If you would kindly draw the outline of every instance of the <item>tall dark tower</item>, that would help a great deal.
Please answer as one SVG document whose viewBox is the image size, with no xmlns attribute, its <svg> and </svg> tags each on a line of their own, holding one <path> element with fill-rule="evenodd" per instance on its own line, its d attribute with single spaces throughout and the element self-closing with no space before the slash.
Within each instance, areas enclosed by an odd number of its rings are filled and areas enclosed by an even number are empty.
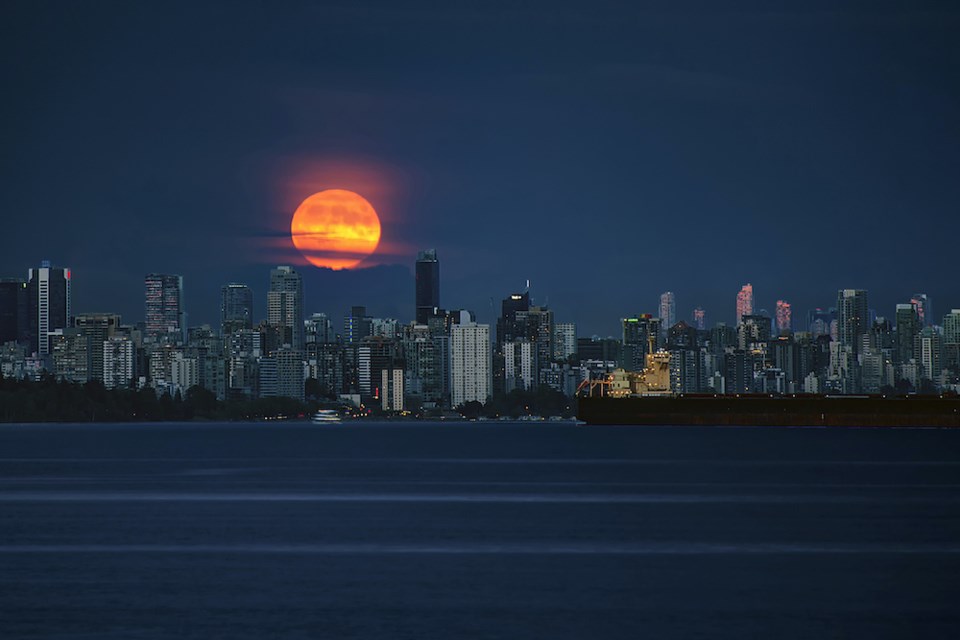
<svg viewBox="0 0 960 640">
<path fill-rule="evenodd" d="M 428 318 L 434 314 L 434 309 L 439 308 L 439 263 L 435 249 L 419 251 L 416 263 L 415 272 L 416 283 L 415 288 L 416 320 L 417 324 L 427 324 Z"/>
<path fill-rule="evenodd" d="M 40 355 L 44 356 L 49 354 L 49 333 L 57 329 L 69 328 L 71 324 L 71 274 L 68 268 L 53 268 L 49 261 L 42 261 L 40 268 L 31 268 L 28 272 L 28 297 L 29 327 L 31 343 L 31 349 Z"/>
<path fill-rule="evenodd" d="M 253 305 L 253 297 L 251 289 L 245 284 L 232 283 L 223 286 L 221 290 L 221 335 L 226 336 L 240 330 L 248 330 L 252 328 Z"/>
<path fill-rule="evenodd" d="M 29 313 L 27 289 L 27 283 L 23 280 L 11 278 L 0 278 L 0 344 L 13 341 L 25 343 L 29 342 Z"/>
</svg>

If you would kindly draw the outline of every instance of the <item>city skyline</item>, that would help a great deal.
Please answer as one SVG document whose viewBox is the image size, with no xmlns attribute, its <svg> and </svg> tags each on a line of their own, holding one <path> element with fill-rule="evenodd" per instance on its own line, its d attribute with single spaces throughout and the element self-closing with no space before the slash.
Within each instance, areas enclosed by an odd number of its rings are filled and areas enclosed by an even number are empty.
<svg viewBox="0 0 960 640">
<path fill-rule="evenodd" d="M 28 267 L 26 276 L 22 280 L 26 292 L 32 273 L 44 269 L 69 273 L 67 307 L 79 312 L 71 315 L 109 312 L 144 323 L 149 333 L 161 329 L 185 334 L 188 327 L 208 326 L 222 333 L 228 293 L 242 293 L 243 299 L 241 306 L 248 315 L 239 325 L 247 326 L 259 321 L 271 321 L 271 305 L 275 314 L 280 314 L 280 294 L 275 291 L 276 301 L 271 304 L 271 292 L 278 281 L 284 280 L 276 270 L 291 270 L 291 266 L 277 265 L 266 269 L 261 289 L 254 284 L 230 281 L 217 286 L 217 296 L 203 296 L 197 305 L 210 310 L 215 302 L 216 316 L 198 318 L 183 301 L 189 288 L 182 275 L 150 273 L 143 277 L 140 286 L 142 294 L 143 282 L 147 282 L 147 299 L 156 298 L 154 318 L 151 324 L 150 302 L 138 301 L 142 311 L 123 313 L 115 310 L 135 306 L 127 296 L 117 296 L 108 303 L 106 309 L 78 306 L 75 298 L 76 280 L 73 270 L 42 259 L 42 268 Z M 746 282 L 735 295 L 736 312 L 729 317 L 698 304 L 689 304 L 678 307 L 676 294 L 670 290 L 656 295 L 652 301 L 631 306 L 623 306 L 620 314 L 599 322 L 612 327 L 609 333 L 581 331 L 580 336 L 611 337 L 619 334 L 619 321 L 634 313 L 648 313 L 663 319 L 665 309 L 670 313 L 664 331 L 680 320 L 696 329 L 698 312 L 705 318 L 705 329 L 717 323 L 734 325 L 738 323 L 737 315 L 762 314 L 769 318 L 775 327 L 805 332 L 811 319 L 820 311 L 838 308 L 835 296 L 825 293 L 821 296 L 823 305 L 803 308 L 786 299 L 771 299 L 769 306 L 757 302 L 752 284 Z M 300 311 L 290 311 L 305 321 L 312 314 L 321 313 L 333 317 L 350 317 L 350 309 L 362 308 L 371 310 L 372 315 L 406 321 L 419 320 L 427 307 L 418 304 L 424 293 L 412 277 L 410 283 L 411 289 L 410 304 L 396 307 L 408 307 L 410 312 L 408 316 L 376 313 L 376 309 L 384 307 L 360 292 L 354 292 L 354 302 L 342 312 L 313 305 L 303 284 L 305 267 L 301 266 L 294 272 L 297 290 L 296 299 Z M 895 300 L 889 308 L 874 303 L 877 293 L 870 290 L 869 318 L 895 319 L 897 310 L 902 304 L 915 305 L 921 325 L 940 325 L 944 316 L 957 306 L 957 302 L 943 301 L 942 307 L 934 307 L 935 297 L 926 293 L 914 293 Z M 440 276 L 436 249 L 421 250 L 413 256 L 414 265 L 410 270 L 413 275 L 419 267 L 429 265 L 430 299 L 433 306 L 469 310 L 481 322 L 494 325 L 497 315 L 491 303 L 486 309 L 480 300 L 475 305 L 457 306 L 439 305 Z M 526 286 L 499 293 L 504 296 L 519 291 L 529 296 L 530 304 L 546 304 L 537 298 L 528 281 Z M 0 283 L 11 284 L 22 281 L 15 275 L 0 274 Z M 445 284 L 444 289 L 453 299 L 464 300 L 465 296 L 450 292 Z M 171 309 L 164 312 L 158 297 L 166 295 L 163 302 Z M 561 299 L 560 305 L 548 305 L 555 311 L 566 306 Z M 292 328 L 294 341 L 302 341 L 302 336 L 296 336 L 297 329 Z M 928 311 L 937 308 L 947 309 L 938 315 Z M 157 291 L 151 295 L 151 286 Z M 264 293 L 257 296 L 258 289 Z"/>
<path fill-rule="evenodd" d="M 354 11 L 335 7 L 261 8 L 104 6 L 42 11 L 28 3 L 15 3 L 2 30 L 9 99 L 3 107 L 11 128 L 2 152 L 7 180 L 0 199 L 6 244 L 0 258 L 0 274 L 13 277 L 45 256 L 80 273 L 74 298 L 80 309 L 102 310 L 138 291 L 144 273 L 178 273 L 188 282 L 192 321 L 217 322 L 219 287 L 228 282 L 249 282 L 262 308 L 262 269 L 285 263 L 302 271 L 308 305 L 339 315 L 357 302 L 354 290 L 370 292 L 364 303 L 379 316 L 413 317 L 411 254 L 432 246 L 444 257 L 445 304 L 494 318 L 489 302 L 531 280 L 535 296 L 591 334 L 616 334 L 611 318 L 652 309 L 662 291 L 676 291 L 678 319 L 700 306 L 714 319 L 730 318 L 728 291 L 751 281 L 762 309 L 788 299 L 796 311 L 832 305 L 831 292 L 851 286 L 870 290 L 875 308 L 886 309 L 922 290 L 938 302 L 960 298 L 950 259 L 960 230 L 960 187 L 948 168 L 960 164 L 960 92 L 954 74 L 956 12 L 931 1 L 904 6 L 806 7 L 776 13 L 740 2 L 720 8 L 603 11 L 551 3 L 504 11 L 485 7 L 402 12 L 373 5 Z M 350 189 L 367 199 L 381 217 L 382 235 L 374 255 L 351 272 L 309 268 L 290 238 L 291 218 L 305 198 L 329 188 Z M 140 309 L 134 305 L 114 310 L 129 318 Z"/>
<path fill-rule="evenodd" d="M 339 335 L 326 311 L 307 311 L 301 274 L 288 264 L 270 269 L 265 319 L 257 322 L 249 285 L 228 283 L 220 288 L 220 324 L 189 324 L 183 276 L 150 272 L 144 278 L 144 319 L 123 324 L 118 313 L 92 312 L 71 314 L 73 272 L 44 262 L 28 269 L 28 281 L 6 278 L 0 280 L 0 362 L 5 376 L 39 379 L 44 371 L 66 382 L 102 381 L 108 388 L 131 385 L 171 394 L 202 388 L 218 399 L 288 397 L 302 401 L 310 394 L 337 396 L 359 407 L 365 402 L 381 402 L 384 410 L 405 411 L 408 402 L 436 411 L 546 387 L 570 399 L 582 385 L 602 378 L 622 393 L 776 393 L 881 393 L 885 390 L 955 391 L 960 354 L 960 309 L 951 307 L 937 326 L 932 296 L 916 292 L 889 316 L 876 312 L 865 289 L 839 289 L 834 306 L 812 309 L 794 323 L 792 303 L 777 299 L 774 313 L 757 307 L 752 284 L 743 284 L 735 296 L 737 322 L 705 324 L 706 310 L 695 308 L 690 322 L 676 319 L 676 294 L 670 290 L 659 295 L 657 312 L 621 316 L 619 337 L 584 336 L 577 326 L 531 296 L 529 289 L 504 295 L 495 324 L 482 322 L 471 310 L 443 308 L 441 296 L 441 263 L 436 249 L 416 253 L 417 284 L 411 293 L 417 318 L 378 318 L 363 305 L 352 305 Z"/>
</svg>

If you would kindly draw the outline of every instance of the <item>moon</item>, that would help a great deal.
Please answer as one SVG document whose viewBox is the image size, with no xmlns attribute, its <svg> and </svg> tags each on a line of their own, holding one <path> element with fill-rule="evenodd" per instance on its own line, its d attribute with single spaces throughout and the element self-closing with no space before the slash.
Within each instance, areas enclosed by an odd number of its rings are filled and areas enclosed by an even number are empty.
<svg viewBox="0 0 960 640">
<path fill-rule="evenodd" d="M 381 232 L 380 220 L 374 208 L 366 199 L 354 192 L 340 189 L 330 189 L 313 194 L 304 200 L 296 210 L 291 221 L 291 238 L 295 246 L 310 263 L 318 267 L 338 270 L 354 268 L 375 251 L 379 243 Z"/>
</svg>

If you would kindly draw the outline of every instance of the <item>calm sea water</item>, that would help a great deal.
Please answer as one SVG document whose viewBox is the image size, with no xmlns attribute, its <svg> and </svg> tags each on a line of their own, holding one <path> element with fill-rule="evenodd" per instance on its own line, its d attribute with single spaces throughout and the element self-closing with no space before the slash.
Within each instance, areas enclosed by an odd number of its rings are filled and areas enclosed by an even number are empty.
<svg viewBox="0 0 960 640">
<path fill-rule="evenodd" d="M 0 426 L 0 638 L 17 638 L 868 638 L 953 637 L 960 626 L 960 430 L 650 428 L 396 423 L 335 426 L 248 424 Z"/>
</svg>

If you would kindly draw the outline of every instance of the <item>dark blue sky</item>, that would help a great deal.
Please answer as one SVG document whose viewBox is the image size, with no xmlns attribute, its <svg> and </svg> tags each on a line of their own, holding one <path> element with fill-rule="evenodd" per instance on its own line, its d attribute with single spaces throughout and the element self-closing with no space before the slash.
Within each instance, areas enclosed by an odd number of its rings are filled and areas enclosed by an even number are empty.
<svg viewBox="0 0 960 640">
<path fill-rule="evenodd" d="M 675 291 L 680 319 L 701 304 L 710 321 L 733 321 L 735 294 L 743 282 L 753 282 L 759 305 L 771 310 L 778 297 L 793 301 L 796 315 L 834 302 L 837 288 L 866 288 L 881 315 L 919 290 L 932 295 L 937 316 L 960 304 L 957 250 L 960 227 L 960 10 L 955 3 L 807 2 L 782 10 L 774 3 L 658 3 L 653 11 L 625 3 L 411 3 L 302 5 L 290 3 L 7 3 L 0 23 L 2 218 L 1 276 L 20 276 L 43 258 L 75 270 L 74 310 L 118 310 L 129 322 L 143 319 L 143 274 L 157 271 L 184 274 L 190 323 L 217 322 L 219 286 L 233 280 L 252 285 L 262 317 L 270 266 L 304 262 L 284 235 L 297 202 L 321 188 L 352 188 L 371 200 L 384 220 L 383 251 L 375 268 L 338 274 L 304 266 L 307 309 L 341 316 L 350 304 L 366 304 L 373 314 L 413 318 L 412 265 L 417 248 L 436 247 L 441 260 L 443 306 L 471 308 L 489 322 L 492 304 L 531 279 L 533 297 L 580 324 L 581 334 L 616 334 L 620 316 L 655 311 L 660 291 Z"/>
</svg>

